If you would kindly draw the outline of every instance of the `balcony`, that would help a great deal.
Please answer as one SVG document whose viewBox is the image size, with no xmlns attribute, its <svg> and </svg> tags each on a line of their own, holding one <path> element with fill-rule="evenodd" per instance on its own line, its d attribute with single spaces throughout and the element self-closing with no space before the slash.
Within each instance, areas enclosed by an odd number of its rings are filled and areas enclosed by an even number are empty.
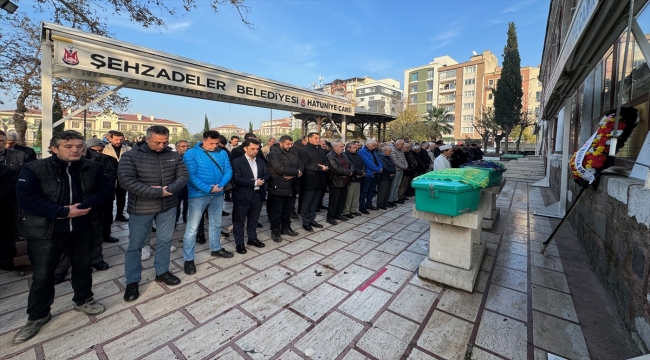
<svg viewBox="0 0 650 360">
<path fill-rule="evenodd" d="M 451 82 L 456 80 L 456 76 L 454 74 L 453 76 L 441 77 L 439 79 L 439 83 L 444 83 Z"/>
<path fill-rule="evenodd" d="M 438 101 L 439 104 L 448 104 L 455 103 L 456 99 L 454 95 L 450 96 L 441 96 Z"/>
<path fill-rule="evenodd" d="M 440 94 L 452 92 L 455 92 L 456 88 L 455 83 L 453 84 L 448 84 L 439 88 L 439 92 Z"/>
</svg>

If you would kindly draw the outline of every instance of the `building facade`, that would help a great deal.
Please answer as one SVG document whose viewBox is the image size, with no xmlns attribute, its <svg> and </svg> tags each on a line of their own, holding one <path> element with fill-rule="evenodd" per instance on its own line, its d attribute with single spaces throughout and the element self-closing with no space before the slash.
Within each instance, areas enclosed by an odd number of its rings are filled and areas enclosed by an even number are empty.
<svg viewBox="0 0 650 360">
<path fill-rule="evenodd" d="M 229 138 L 232 136 L 238 136 L 242 138 L 243 140 L 243 136 L 248 132 L 248 130 L 241 128 L 240 128 L 233 124 L 229 124 L 225 125 L 211 128 L 211 130 L 215 130 L 219 132 L 219 133 L 227 138 Z"/>
<path fill-rule="evenodd" d="M 540 68 L 528 66 L 521 68 L 522 86 L 523 95 L 522 102 L 522 110 L 526 110 L 529 117 L 532 116 L 537 120 L 540 109 L 540 102 L 543 88 L 542 83 L 539 78 Z M 485 107 L 489 107 L 494 108 L 494 91 L 498 84 L 501 74 L 501 67 L 498 65 L 494 73 L 486 73 L 482 82 L 482 101 Z"/>
<path fill-rule="evenodd" d="M 361 107 L 375 113 L 386 114 L 396 116 L 403 97 L 403 92 L 400 86 L 400 81 L 388 78 L 363 84 L 357 86 L 356 91 L 356 96 L 357 106 Z"/>
<path fill-rule="evenodd" d="M 293 130 L 298 129 L 302 129 L 302 121 L 293 117 L 288 117 L 286 118 L 277 119 L 266 121 L 262 121 L 259 128 L 254 130 L 254 133 L 259 136 L 266 137 L 277 136 L 281 135 L 290 134 Z"/>
<path fill-rule="evenodd" d="M 548 187 L 559 201 L 542 211 L 549 216 L 565 216 L 569 204 L 575 204 L 575 209 L 569 219 L 585 249 L 595 272 L 616 303 L 618 312 L 623 318 L 639 347 L 647 352 L 650 347 L 650 210 L 650 189 L 644 186 L 650 160 L 649 116 L 650 110 L 650 67 L 650 44 L 647 39 L 650 32 L 650 11 L 647 0 L 636 0 L 632 9 L 630 0 L 605 0 L 597 1 L 551 0 L 540 73 L 544 87 L 540 108 L 540 123 L 543 154 L 547 159 L 546 178 L 535 185 Z M 640 121 L 632 135 L 616 156 L 617 175 L 602 173 L 597 181 L 586 189 L 580 201 L 575 200 L 581 189 L 573 181 L 568 166 L 569 159 L 597 130 L 602 117 L 615 111 L 618 105 L 637 108 Z M 632 22 L 628 44 L 628 20 Z M 630 161 L 646 164 L 645 167 Z M 631 9 L 633 16 L 627 16 Z"/>
<path fill-rule="evenodd" d="M 169 128 L 171 134 L 181 133 L 186 124 L 181 123 L 167 119 L 157 118 L 153 115 L 143 117 L 140 113 L 134 114 L 124 114 L 120 113 L 88 111 L 86 114 L 86 129 L 85 133 L 87 138 L 95 136 L 102 138 L 109 130 L 116 130 L 127 133 L 134 134 L 131 136 L 143 136 L 146 132 L 147 128 L 153 125 L 163 125 Z M 28 130 L 26 133 L 26 144 L 33 145 L 37 130 L 42 118 L 42 113 L 40 109 L 31 109 L 24 115 L 28 125 Z M 84 133 L 84 118 L 82 112 L 65 121 L 64 129 L 69 130 L 75 130 Z M 0 110 L 0 118 L 11 118 L 15 110 Z M 71 114 L 71 109 L 64 110 L 64 115 Z M 14 130 L 12 126 L 8 131 Z"/>
<path fill-rule="evenodd" d="M 328 93 L 344 97 L 356 102 L 356 90 L 358 86 L 367 84 L 376 81 L 371 78 L 366 76 L 362 78 L 360 77 L 355 77 L 347 79 L 337 79 L 329 83 L 324 84 L 322 88 L 318 88 L 315 90 L 321 90 Z"/>
</svg>

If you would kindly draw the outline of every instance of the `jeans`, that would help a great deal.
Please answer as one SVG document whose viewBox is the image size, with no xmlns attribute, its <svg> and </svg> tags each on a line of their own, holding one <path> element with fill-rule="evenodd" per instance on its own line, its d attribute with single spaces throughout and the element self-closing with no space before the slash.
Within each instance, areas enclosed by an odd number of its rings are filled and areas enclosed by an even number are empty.
<svg viewBox="0 0 650 360">
<path fill-rule="evenodd" d="M 269 195 L 267 202 L 267 208 L 269 210 L 270 230 L 278 230 L 291 228 L 291 220 L 290 216 L 295 204 L 295 195 L 291 196 L 277 196 Z M 270 202 L 274 205 L 269 209 L 268 205 Z"/>
<path fill-rule="evenodd" d="M 377 177 L 376 175 L 372 177 L 364 177 L 362 182 L 359 200 L 359 209 L 364 210 L 368 207 L 372 206 L 372 200 L 374 196 L 376 190 L 377 184 Z"/>
<path fill-rule="evenodd" d="M 183 239 L 183 248 L 185 261 L 190 261 L 195 259 L 195 247 L 197 230 L 200 224 L 203 220 L 203 214 L 207 207 L 209 222 L 209 227 L 208 231 L 209 241 L 211 251 L 217 251 L 221 249 L 220 237 L 221 233 L 222 212 L 224 203 L 224 197 L 221 193 L 220 195 L 215 195 L 196 197 L 188 200 L 189 207 L 188 210 L 188 216 L 186 228 Z"/>
<path fill-rule="evenodd" d="M 246 230 L 248 237 L 248 241 L 252 241 L 257 239 L 257 226 L 263 203 L 261 193 L 255 193 L 250 203 L 245 205 L 233 204 L 233 234 L 236 245 L 244 245 L 244 228 L 246 224 Z"/>
<path fill-rule="evenodd" d="M 155 218 L 157 239 L 154 265 L 157 276 L 161 275 L 169 270 L 171 240 L 174 229 L 176 212 L 176 207 L 173 207 L 160 213 L 141 215 L 135 215 L 131 214 L 129 218 L 129 245 L 125 257 L 125 272 L 126 284 L 128 284 L 141 281 L 141 275 L 142 267 L 141 260 L 142 248 L 145 244 L 145 240 L 150 238 L 152 226 Z"/>
<path fill-rule="evenodd" d="M 301 200 L 301 212 L 303 225 L 308 225 L 315 220 L 316 209 L 318 209 L 321 192 L 323 190 L 305 190 L 302 195 Z"/>
<path fill-rule="evenodd" d="M 327 218 L 334 219 L 342 215 L 345 204 L 348 189 L 347 186 L 338 188 L 330 187 L 330 191 Z"/>
<path fill-rule="evenodd" d="M 53 303 L 55 294 L 54 279 L 55 270 L 64 252 L 67 252 L 72 266 L 72 275 L 71 280 L 74 293 L 72 300 L 78 305 L 82 305 L 94 296 L 91 290 L 92 284 L 91 255 L 95 235 L 93 230 L 53 234 L 51 239 L 29 239 L 27 243 L 27 250 L 29 259 L 33 266 L 32 282 L 29 293 L 27 310 L 28 320 L 37 320 L 46 317 L 50 312 L 50 308 Z"/>
<path fill-rule="evenodd" d="M 361 182 L 351 182 L 348 186 L 347 194 L 346 196 L 344 208 L 342 214 L 350 215 L 353 212 L 357 212 L 358 210 L 360 192 Z"/>
<path fill-rule="evenodd" d="M 392 180 L 390 186 L 390 194 L 388 200 L 390 202 L 396 202 L 398 199 L 398 191 L 403 175 L 403 171 L 399 170 L 398 170 Z"/>
</svg>

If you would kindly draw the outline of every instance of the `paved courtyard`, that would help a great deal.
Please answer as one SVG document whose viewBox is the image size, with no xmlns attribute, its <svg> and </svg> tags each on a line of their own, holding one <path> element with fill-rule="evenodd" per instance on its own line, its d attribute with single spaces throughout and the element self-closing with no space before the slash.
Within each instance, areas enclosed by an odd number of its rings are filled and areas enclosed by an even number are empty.
<svg viewBox="0 0 650 360">
<path fill-rule="evenodd" d="M 268 219 L 263 215 L 259 237 L 267 246 L 262 249 L 248 247 L 248 254 L 225 259 L 211 257 L 208 245 L 197 245 L 197 273 L 191 277 L 183 274 L 182 239 L 184 225 L 179 224 L 172 243 L 180 249 L 172 254 L 171 271 L 182 279 L 182 285 L 170 287 L 154 282 L 153 257 L 145 262 L 139 299 L 131 303 L 124 302 L 124 253 L 128 243 L 128 225 L 115 223 L 113 235 L 122 239 L 118 244 L 105 244 L 104 255 L 111 269 L 93 274 L 95 298 L 107 306 L 107 312 L 92 318 L 72 310 L 70 281 L 57 285 L 52 320 L 35 338 L 25 344 L 11 345 L 12 336 L 26 321 L 25 309 L 31 274 L 0 273 L 0 359 L 137 359 L 379 359 L 548 359 L 554 354 L 565 358 L 586 359 L 589 355 L 556 245 L 549 246 L 547 259 L 537 251 L 552 229 L 548 219 L 536 217 L 531 212 L 544 206 L 541 190 L 522 182 L 508 181 L 498 199 L 501 215 L 495 232 L 483 232 L 482 239 L 487 242 L 487 249 L 474 293 L 468 293 L 421 280 L 417 275 L 418 264 L 428 255 L 428 222 L 411 217 L 412 201 L 388 211 L 375 211 L 335 226 L 327 224 L 322 210 L 316 219 L 326 227 L 311 234 L 303 230 L 297 219 L 292 226 L 301 235 L 277 243 L 271 242 Z M 234 252 L 232 235 L 223 247 Z M 231 223 L 224 217 L 224 228 Z"/>
</svg>

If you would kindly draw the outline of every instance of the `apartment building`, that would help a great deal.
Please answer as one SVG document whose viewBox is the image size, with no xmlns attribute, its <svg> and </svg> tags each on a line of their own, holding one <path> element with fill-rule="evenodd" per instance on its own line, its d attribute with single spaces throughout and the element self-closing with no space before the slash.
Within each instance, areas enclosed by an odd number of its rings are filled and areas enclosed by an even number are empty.
<svg viewBox="0 0 650 360">
<path fill-rule="evenodd" d="M 229 139 L 231 135 L 232 136 L 238 136 L 242 137 L 242 141 L 243 141 L 243 137 L 248 131 L 233 124 L 229 124 L 225 125 L 211 128 L 211 130 L 215 130 L 219 132 L 219 133 Z"/>
<path fill-rule="evenodd" d="M 529 115 L 538 118 L 540 107 L 540 102 L 542 94 L 542 83 L 539 78 L 540 68 L 528 66 L 521 68 L 522 84 L 523 97 L 522 102 L 522 110 L 526 109 Z M 497 66 L 495 72 L 485 74 L 482 84 L 482 88 L 483 104 L 487 107 L 494 107 L 494 90 L 497 86 L 501 75 L 501 66 Z"/>
<path fill-rule="evenodd" d="M 356 89 L 356 105 L 375 113 L 386 114 L 396 116 L 398 111 L 398 106 L 403 97 L 403 91 L 400 87 L 400 82 L 390 78 L 374 81 L 364 84 L 358 85 Z"/>
<path fill-rule="evenodd" d="M 352 101 L 356 101 L 356 90 L 358 86 L 367 84 L 376 81 L 369 77 L 366 76 L 362 78 L 360 77 L 355 77 L 347 79 L 337 79 L 329 83 L 324 84 L 321 88 L 316 88 L 316 90 L 321 90 L 328 93 L 344 97 L 346 97 Z"/>
<path fill-rule="evenodd" d="M 89 138 L 95 135 L 100 138 L 110 130 L 117 130 L 137 134 L 137 136 L 144 135 L 148 127 L 155 125 L 163 125 L 169 128 L 171 134 L 181 133 L 186 124 L 181 123 L 167 119 L 157 118 L 153 115 L 147 117 L 140 114 L 121 114 L 110 112 L 87 111 L 86 116 L 86 136 Z M 28 130 L 26 133 L 26 143 L 32 145 L 34 141 L 38 127 L 42 119 L 42 111 L 39 109 L 31 109 L 24 115 L 28 125 Z M 83 113 L 80 113 L 65 121 L 64 129 L 69 130 L 74 130 L 84 133 L 84 122 Z M 0 110 L 0 118 L 11 118 L 16 110 Z M 64 110 L 64 115 L 71 114 L 71 109 Z M 14 128 L 8 128 L 9 132 Z"/>
<path fill-rule="evenodd" d="M 302 121 L 293 117 L 285 117 L 287 118 L 275 119 L 261 122 L 261 126 L 257 129 L 253 130 L 255 134 L 263 137 L 283 135 L 284 134 L 288 134 L 295 129 L 302 129 Z"/>
</svg>

